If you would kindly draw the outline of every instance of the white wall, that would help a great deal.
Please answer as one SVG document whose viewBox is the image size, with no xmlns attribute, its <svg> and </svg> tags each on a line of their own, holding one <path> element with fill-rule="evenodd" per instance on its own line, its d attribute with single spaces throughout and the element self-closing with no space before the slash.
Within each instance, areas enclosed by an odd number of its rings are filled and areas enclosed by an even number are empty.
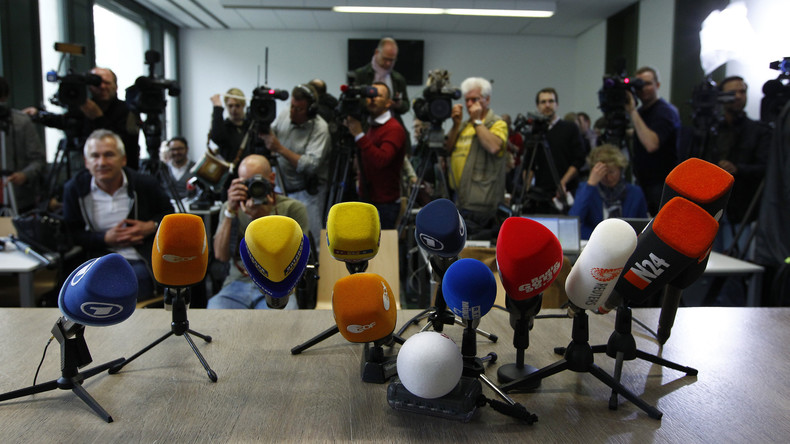
<svg viewBox="0 0 790 444">
<path fill-rule="evenodd" d="M 212 94 L 225 92 L 230 87 L 240 87 L 248 97 L 257 83 L 257 72 L 260 64 L 262 83 L 265 48 L 269 47 L 269 86 L 290 90 L 295 85 L 319 76 L 326 81 L 330 92 L 337 96 L 341 84 L 345 82 L 347 38 L 381 38 L 376 34 L 352 34 L 332 32 L 225 31 L 182 30 L 180 36 L 182 103 L 182 131 L 194 148 L 189 155 L 197 159 L 203 152 L 210 123 L 211 105 L 209 98 Z M 591 114 L 596 113 L 597 101 L 595 93 L 600 86 L 604 60 L 605 28 L 605 22 L 578 38 L 530 37 L 427 33 L 406 33 L 394 35 L 396 39 L 421 39 L 425 41 L 424 70 L 447 69 L 452 73 L 451 82 L 457 86 L 468 76 L 481 76 L 494 80 L 492 108 L 495 112 L 515 114 L 535 110 L 534 95 L 541 87 L 552 86 L 557 88 L 561 99 L 559 113 L 584 110 Z M 421 95 L 421 86 L 411 86 L 408 91 L 411 100 Z M 278 102 L 278 112 L 287 107 L 287 102 Z M 404 120 L 410 126 L 410 115 Z"/>
<path fill-rule="evenodd" d="M 658 70 L 660 83 L 659 95 L 669 101 L 671 86 L 672 60 L 672 49 L 674 26 L 674 0 L 641 0 L 639 6 L 639 24 L 637 54 L 637 67 L 650 66 Z"/>
</svg>

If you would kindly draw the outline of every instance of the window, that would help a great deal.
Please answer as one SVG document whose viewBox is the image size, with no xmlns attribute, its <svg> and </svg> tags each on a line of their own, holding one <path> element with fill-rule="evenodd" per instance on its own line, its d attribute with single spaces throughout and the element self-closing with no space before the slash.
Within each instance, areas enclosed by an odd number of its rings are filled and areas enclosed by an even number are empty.
<svg viewBox="0 0 790 444">
<path fill-rule="evenodd" d="M 54 43 L 63 41 L 63 4 L 63 0 L 39 0 L 39 13 L 42 67 L 45 71 L 56 70 L 60 74 L 66 74 L 67 65 L 59 66 L 62 55 L 54 50 Z M 57 152 L 58 143 L 64 136 L 62 130 L 45 127 L 45 145 L 48 163 L 53 161 Z M 65 109 L 51 104 L 48 99 L 54 96 L 58 89 L 58 83 L 46 81 L 46 76 L 42 76 L 43 94 L 47 102 L 43 104 L 47 111 L 60 114 L 66 111 Z"/>
</svg>

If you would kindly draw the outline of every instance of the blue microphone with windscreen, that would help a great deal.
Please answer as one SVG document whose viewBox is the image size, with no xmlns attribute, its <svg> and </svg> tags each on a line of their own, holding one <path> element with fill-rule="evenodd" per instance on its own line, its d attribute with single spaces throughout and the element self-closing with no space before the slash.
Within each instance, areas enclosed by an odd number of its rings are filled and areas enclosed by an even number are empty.
<svg viewBox="0 0 790 444">
<path fill-rule="evenodd" d="M 487 265 L 476 259 L 467 258 L 458 260 L 447 269 L 442 284 L 442 291 L 449 310 L 466 321 L 475 322 L 489 312 L 495 303 L 497 289 L 494 275 Z"/>
<path fill-rule="evenodd" d="M 447 199 L 436 199 L 425 206 L 417 213 L 415 224 L 415 237 L 418 244 L 424 251 L 445 258 L 454 258 L 463 250 L 467 238 L 465 222 L 453 202 Z"/>
<path fill-rule="evenodd" d="M 126 259 L 117 253 L 113 253 L 87 261 L 72 272 L 65 282 L 60 291 L 58 299 L 58 306 L 65 317 L 72 322 L 88 326 L 107 326 L 119 323 L 130 317 L 136 307 L 138 287 L 137 278 L 131 266 Z"/>
</svg>

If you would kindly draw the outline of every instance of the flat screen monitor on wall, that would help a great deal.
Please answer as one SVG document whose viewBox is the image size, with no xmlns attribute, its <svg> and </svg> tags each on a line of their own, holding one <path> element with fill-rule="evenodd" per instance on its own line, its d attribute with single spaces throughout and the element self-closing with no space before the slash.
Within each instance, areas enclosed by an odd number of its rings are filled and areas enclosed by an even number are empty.
<svg viewBox="0 0 790 444">
<path fill-rule="evenodd" d="M 395 70 L 404 76 L 408 85 L 424 85 L 428 73 L 423 70 L 424 40 L 397 40 L 398 46 L 398 58 L 395 66 Z M 369 63 L 378 44 L 379 39 L 348 39 L 348 71 L 352 71 Z"/>
</svg>

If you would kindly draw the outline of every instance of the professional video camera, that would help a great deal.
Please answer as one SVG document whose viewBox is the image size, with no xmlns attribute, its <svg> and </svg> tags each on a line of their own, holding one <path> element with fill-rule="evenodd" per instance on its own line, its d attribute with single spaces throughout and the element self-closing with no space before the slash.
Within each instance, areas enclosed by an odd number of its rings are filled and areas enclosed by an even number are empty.
<svg viewBox="0 0 790 444">
<path fill-rule="evenodd" d="M 423 95 L 414 100 L 413 107 L 416 117 L 422 121 L 429 122 L 435 127 L 440 127 L 443 121 L 450 118 L 452 110 L 452 100 L 458 100 L 461 96 L 461 91 L 451 86 L 450 81 L 450 73 L 446 70 L 438 70 L 430 70 L 426 88 L 423 91 Z"/>
<path fill-rule="evenodd" d="M 539 135 L 544 133 L 548 130 L 549 122 L 548 118 L 545 116 L 529 112 L 526 116 L 520 113 L 517 115 L 513 123 L 514 131 L 520 133 L 525 139 L 532 135 Z"/>
<path fill-rule="evenodd" d="M 363 121 L 367 111 L 364 100 L 366 98 L 374 98 L 378 96 L 378 90 L 374 87 L 365 85 L 359 86 L 351 86 L 343 85 L 341 88 L 341 94 L 338 100 L 338 104 L 336 110 L 339 119 L 343 120 L 349 116 L 359 121 Z"/>
<path fill-rule="evenodd" d="M 790 98 L 790 57 L 784 57 L 783 60 L 771 62 L 768 66 L 772 69 L 780 71 L 780 75 L 775 79 L 767 81 L 763 86 L 762 90 L 764 94 L 761 104 L 760 112 L 762 121 L 770 124 L 774 124 L 774 122 Z"/>
<path fill-rule="evenodd" d="M 628 120 L 625 110 L 625 106 L 628 102 L 628 94 L 632 94 L 635 98 L 638 92 L 643 88 L 644 83 L 641 79 L 634 77 L 630 78 L 626 75 L 625 68 L 625 61 L 623 59 L 618 63 L 620 68 L 616 70 L 617 74 L 604 76 L 602 88 L 598 91 L 599 103 L 599 107 L 604 114 L 606 122 L 606 127 L 601 139 L 605 142 L 619 146 L 623 144 Z"/>
<path fill-rule="evenodd" d="M 695 87 L 692 93 L 691 103 L 693 110 L 693 120 L 695 127 L 704 130 L 711 128 L 719 123 L 722 118 L 722 110 L 720 105 L 724 104 L 731 103 L 735 100 L 735 96 L 734 92 L 722 92 L 715 82 L 709 75 L 708 77 Z"/>
<path fill-rule="evenodd" d="M 272 183 L 261 175 L 259 174 L 246 180 L 245 184 L 247 188 L 247 197 L 253 199 L 253 202 L 256 206 L 267 202 L 266 198 L 270 195 L 274 193 L 274 189 Z"/>
<path fill-rule="evenodd" d="M 253 96 L 248 109 L 248 115 L 258 126 L 259 133 L 268 133 L 270 128 L 271 123 L 276 119 L 276 107 L 275 98 L 284 101 L 288 99 L 289 95 L 288 91 L 270 88 L 266 85 L 257 87 L 253 91 Z"/>
<path fill-rule="evenodd" d="M 129 107 L 135 112 L 139 113 L 152 114 L 161 113 L 166 107 L 165 91 L 172 97 L 177 97 L 181 91 L 177 82 L 173 80 L 160 79 L 156 77 L 154 73 L 155 65 L 161 61 L 161 56 L 159 52 L 154 50 L 149 50 L 145 52 L 145 62 L 148 66 L 149 72 L 148 76 L 142 76 L 137 78 L 134 84 L 126 89 L 126 100 Z"/>
</svg>

